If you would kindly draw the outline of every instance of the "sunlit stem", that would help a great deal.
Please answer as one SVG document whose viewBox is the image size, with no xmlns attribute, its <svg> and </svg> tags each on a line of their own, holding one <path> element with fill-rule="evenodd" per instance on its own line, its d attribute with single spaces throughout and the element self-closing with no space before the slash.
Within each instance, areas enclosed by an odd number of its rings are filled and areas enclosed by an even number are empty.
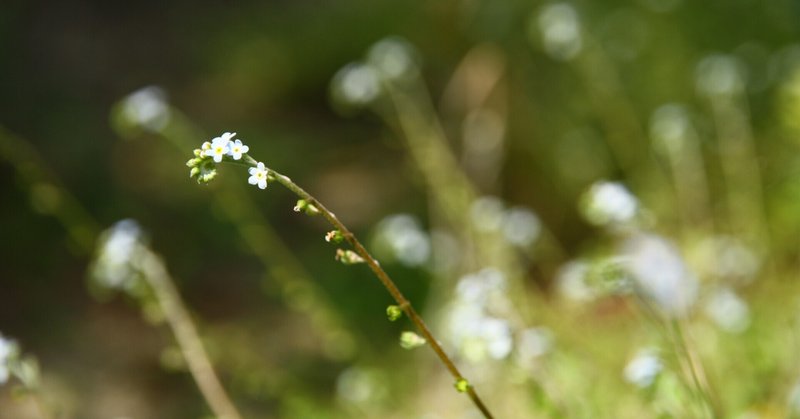
<svg viewBox="0 0 800 419">
<path fill-rule="evenodd" d="M 142 257 L 142 265 L 143 275 L 153 290 L 168 323 L 172 329 L 179 347 L 187 363 L 189 369 L 202 394 L 217 418 L 222 419 L 241 419 L 241 416 L 226 393 L 219 380 L 205 351 L 198 333 L 191 319 L 189 314 L 160 258 L 146 248 Z"/>
<path fill-rule="evenodd" d="M 456 381 L 466 380 L 446 353 L 423 320 L 413 307 L 410 302 L 401 292 L 394 282 L 380 266 L 379 262 L 372 256 L 355 236 L 336 216 L 315 198 L 295 183 L 288 177 L 270 169 L 270 178 L 279 183 L 318 209 L 323 217 L 334 227 L 339 230 L 346 240 L 363 259 L 411 321 L 415 324 L 419 331 Z M 479 397 L 473 386 L 469 385 L 465 392 L 487 419 L 492 419 L 492 415 Z M 233 162 L 252 167 L 257 166 L 257 162 L 249 156 L 243 156 L 243 163 Z"/>
</svg>

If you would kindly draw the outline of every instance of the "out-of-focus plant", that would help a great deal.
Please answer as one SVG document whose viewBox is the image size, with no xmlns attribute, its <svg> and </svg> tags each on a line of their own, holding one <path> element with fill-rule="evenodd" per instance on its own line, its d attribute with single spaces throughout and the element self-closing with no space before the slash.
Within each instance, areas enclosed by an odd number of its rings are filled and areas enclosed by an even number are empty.
<svg viewBox="0 0 800 419">
<path fill-rule="evenodd" d="M 20 346 L 16 341 L 0 334 L 0 386 L 17 384 L 14 388 L 15 395 L 21 398 L 28 397 L 33 401 L 40 417 L 44 419 L 48 419 L 57 417 L 52 407 L 45 399 L 41 387 L 41 375 L 38 361 L 33 356 L 22 353 Z"/>
<path fill-rule="evenodd" d="M 202 394 L 217 417 L 228 419 L 242 418 L 227 394 L 215 372 L 194 324 L 162 260 L 147 245 L 140 227 L 134 220 L 123 220 L 114 225 L 101 236 L 91 273 L 96 285 L 95 290 L 102 293 L 111 290 L 123 291 L 139 300 L 146 315 L 154 322 L 166 321 L 174 333 L 178 346 L 185 361 Z"/>
</svg>

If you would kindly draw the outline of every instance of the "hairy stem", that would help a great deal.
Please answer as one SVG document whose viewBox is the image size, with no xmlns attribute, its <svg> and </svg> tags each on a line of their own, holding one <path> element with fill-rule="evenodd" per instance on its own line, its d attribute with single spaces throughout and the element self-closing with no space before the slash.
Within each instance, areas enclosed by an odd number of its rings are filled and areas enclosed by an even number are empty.
<svg viewBox="0 0 800 419">
<path fill-rule="evenodd" d="M 408 299 L 404 296 L 394 282 L 380 266 L 379 262 L 372 256 L 350 230 L 329 210 L 315 198 L 295 183 L 288 177 L 270 169 L 270 177 L 318 209 L 323 217 L 333 226 L 340 231 L 344 238 L 363 259 L 408 317 L 416 326 L 436 354 L 457 382 L 461 380 L 466 380 L 441 346 L 419 314 L 415 310 Z M 473 386 L 469 385 L 466 391 L 467 395 L 487 419 L 494 418 L 478 395 Z M 257 162 L 249 156 L 244 156 L 245 165 L 256 167 Z"/>
</svg>

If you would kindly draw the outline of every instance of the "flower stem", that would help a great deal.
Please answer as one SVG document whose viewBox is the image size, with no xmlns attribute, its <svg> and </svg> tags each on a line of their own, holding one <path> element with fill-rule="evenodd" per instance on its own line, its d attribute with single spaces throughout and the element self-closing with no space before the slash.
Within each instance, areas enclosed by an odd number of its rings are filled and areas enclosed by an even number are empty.
<svg viewBox="0 0 800 419">
<path fill-rule="evenodd" d="M 173 331 L 178 345 L 197 384 L 200 391 L 217 418 L 222 419 L 241 419 L 241 416 L 225 391 L 218 378 L 208 357 L 198 333 L 179 294 L 159 257 L 147 249 L 143 257 L 142 267 L 145 278 L 152 288 L 164 313 L 166 319 Z"/>
<path fill-rule="evenodd" d="M 350 230 L 329 210 L 315 198 L 295 183 L 288 177 L 270 169 L 271 176 L 276 181 L 318 209 L 323 217 L 334 227 L 339 230 L 345 239 L 363 259 L 408 317 L 416 326 L 436 354 L 457 382 L 461 380 L 466 380 L 441 346 L 419 314 L 415 310 L 408 299 L 404 296 L 394 282 L 380 266 L 379 262 L 372 256 Z M 480 398 L 472 385 L 468 385 L 466 393 L 475 405 L 487 419 L 493 419 L 492 415 Z M 246 155 L 245 159 L 249 165 L 256 166 L 256 161 Z"/>
</svg>

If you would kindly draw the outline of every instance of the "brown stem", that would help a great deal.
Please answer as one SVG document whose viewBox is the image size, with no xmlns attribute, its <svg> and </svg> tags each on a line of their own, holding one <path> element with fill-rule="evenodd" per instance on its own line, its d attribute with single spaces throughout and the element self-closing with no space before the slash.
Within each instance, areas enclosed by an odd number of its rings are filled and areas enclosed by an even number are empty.
<svg viewBox="0 0 800 419">
<path fill-rule="evenodd" d="M 323 217 L 332 225 L 339 230 L 347 241 L 363 259 L 409 318 L 417 327 L 441 361 L 457 381 L 466 380 L 441 346 L 428 327 L 412 306 L 409 300 L 404 297 L 394 282 L 380 266 L 379 262 L 372 256 L 348 228 L 329 210 L 312 196 L 285 176 L 270 169 L 271 177 L 297 195 L 318 209 Z M 493 417 L 476 392 L 473 386 L 469 384 L 466 393 L 487 419 L 492 419 Z M 253 159 L 248 158 L 248 162 Z"/>
<path fill-rule="evenodd" d="M 168 322 L 173 332 L 191 373 L 200 390 L 216 417 L 220 419 L 241 419 L 241 416 L 229 398 L 221 384 L 203 347 L 201 340 L 188 312 L 159 257 L 148 250 L 144 250 L 142 265 L 144 276 L 152 288 Z"/>
</svg>

